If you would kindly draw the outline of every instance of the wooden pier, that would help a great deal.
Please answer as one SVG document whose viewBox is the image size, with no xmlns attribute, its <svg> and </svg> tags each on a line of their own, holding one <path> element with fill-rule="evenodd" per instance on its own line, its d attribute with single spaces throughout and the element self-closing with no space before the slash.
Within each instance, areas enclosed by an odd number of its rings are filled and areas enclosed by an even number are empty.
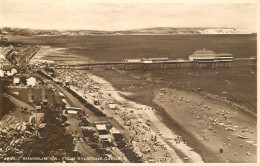
<svg viewBox="0 0 260 166">
<path fill-rule="evenodd" d="M 73 65 L 60 64 L 56 65 L 55 66 L 56 69 L 67 69 L 88 70 L 110 70 L 114 69 L 121 70 L 143 70 L 164 69 L 177 69 L 190 68 L 199 69 L 204 68 L 213 69 L 221 67 L 228 68 L 232 67 L 231 66 L 232 62 L 204 62 L 184 61 L 166 61 L 162 62 L 157 62 L 145 63 L 139 62 L 141 63 L 117 62 L 107 62 L 89 63 Z"/>
</svg>

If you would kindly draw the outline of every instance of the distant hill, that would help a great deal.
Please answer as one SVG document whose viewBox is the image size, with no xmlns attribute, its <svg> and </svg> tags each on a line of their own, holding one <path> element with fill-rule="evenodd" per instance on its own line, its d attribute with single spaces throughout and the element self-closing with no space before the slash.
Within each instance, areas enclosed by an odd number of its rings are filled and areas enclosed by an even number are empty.
<svg viewBox="0 0 260 166">
<path fill-rule="evenodd" d="M 124 33 L 141 34 L 251 34 L 252 32 L 245 30 L 233 28 L 182 28 L 164 27 L 159 27 L 155 28 L 147 28 L 135 30 L 129 31 L 118 31 L 118 33 Z"/>
<path fill-rule="evenodd" d="M 60 35 L 71 36 L 92 35 L 161 35 L 182 34 L 233 34 L 253 34 L 250 31 L 241 29 L 231 28 L 186 28 L 182 27 L 178 28 L 170 27 L 163 27 L 147 28 L 130 30 L 118 31 L 108 31 L 86 30 L 38 30 L 19 28 L 15 28 L 5 27 L 0 29 L 0 33 L 1 35 L 5 35 L 16 36 L 16 35 L 23 36 L 44 35 Z"/>
</svg>

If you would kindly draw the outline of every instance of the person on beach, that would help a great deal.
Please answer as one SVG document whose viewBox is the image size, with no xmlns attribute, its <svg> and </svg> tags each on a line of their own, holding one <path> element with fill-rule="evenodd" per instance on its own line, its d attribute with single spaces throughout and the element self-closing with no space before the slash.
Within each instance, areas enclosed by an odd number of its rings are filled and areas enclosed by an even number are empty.
<svg viewBox="0 0 260 166">
<path fill-rule="evenodd" d="M 224 151 L 222 147 L 219 149 L 220 154 L 221 153 L 225 152 Z"/>
</svg>

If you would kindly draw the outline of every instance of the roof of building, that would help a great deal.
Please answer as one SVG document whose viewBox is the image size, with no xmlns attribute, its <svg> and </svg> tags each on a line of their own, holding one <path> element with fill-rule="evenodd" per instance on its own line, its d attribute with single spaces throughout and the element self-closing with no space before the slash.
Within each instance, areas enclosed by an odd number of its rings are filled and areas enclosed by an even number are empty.
<svg viewBox="0 0 260 166">
<path fill-rule="evenodd" d="M 3 70 L 6 71 L 10 71 L 13 67 L 10 65 L 3 65 Z"/>
<path fill-rule="evenodd" d="M 66 107 L 67 112 L 69 110 L 78 111 L 82 111 L 82 108 L 74 107 Z"/>
<path fill-rule="evenodd" d="M 107 124 L 109 122 L 107 121 L 97 121 L 99 122 L 95 122 L 93 123 L 97 125 L 100 124 Z"/>
<path fill-rule="evenodd" d="M 114 134 L 120 134 L 120 130 L 119 132 L 115 127 L 112 127 L 110 130 L 111 133 Z"/>
<path fill-rule="evenodd" d="M 14 78 L 13 82 L 16 83 L 14 84 L 20 83 L 20 78 Z"/>
<path fill-rule="evenodd" d="M 99 135 L 99 138 L 102 139 L 109 140 L 107 141 L 111 142 L 111 136 L 109 135 Z"/>
<path fill-rule="evenodd" d="M 70 114 L 76 114 L 74 115 L 78 114 L 78 111 L 72 110 L 68 110 L 67 113 Z"/>
<path fill-rule="evenodd" d="M 193 53 L 193 55 L 197 56 L 198 55 L 209 55 L 214 56 L 217 54 L 213 51 L 211 50 L 207 50 L 203 49 L 205 50 L 198 50 Z"/>
<path fill-rule="evenodd" d="M 107 130 L 106 125 L 96 125 L 97 130 Z"/>
<path fill-rule="evenodd" d="M 234 56 L 232 54 L 228 53 L 221 53 L 217 54 L 217 56 Z"/>
<path fill-rule="evenodd" d="M 96 130 L 96 128 L 91 126 L 81 126 L 80 128 L 88 130 Z"/>
</svg>

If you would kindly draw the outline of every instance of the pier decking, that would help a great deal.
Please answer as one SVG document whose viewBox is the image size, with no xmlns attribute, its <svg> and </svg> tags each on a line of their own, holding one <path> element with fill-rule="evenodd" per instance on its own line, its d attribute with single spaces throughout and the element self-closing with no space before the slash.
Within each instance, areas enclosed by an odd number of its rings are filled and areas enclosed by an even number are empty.
<svg viewBox="0 0 260 166">
<path fill-rule="evenodd" d="M 228 61 L 229 62 L 197 62 L 184 60 L 182 61 L 173 60 L 169 60 L 171 61 L 155 62 L 145 63 L 141 62 L 137 63 L 136 62 L 130 63 L 132 62 L 106 62 L 88 63 L 72 65 L 63 64 L 59 64 L 54 67 L 58 69 L 67 68 L 65 69 L 70 68 L 81 70 L 93 70 L 97 69 L 102 70 L 109 70 L 113 69 L 122 70 L 141 70 L 162 69 L 172 69 L 193 68 L 198 68 L 196 69 L 203 68 L 216 68 L 220 67 L 229 68 L 231 67 L 232 62 Z"/>
</svg>

